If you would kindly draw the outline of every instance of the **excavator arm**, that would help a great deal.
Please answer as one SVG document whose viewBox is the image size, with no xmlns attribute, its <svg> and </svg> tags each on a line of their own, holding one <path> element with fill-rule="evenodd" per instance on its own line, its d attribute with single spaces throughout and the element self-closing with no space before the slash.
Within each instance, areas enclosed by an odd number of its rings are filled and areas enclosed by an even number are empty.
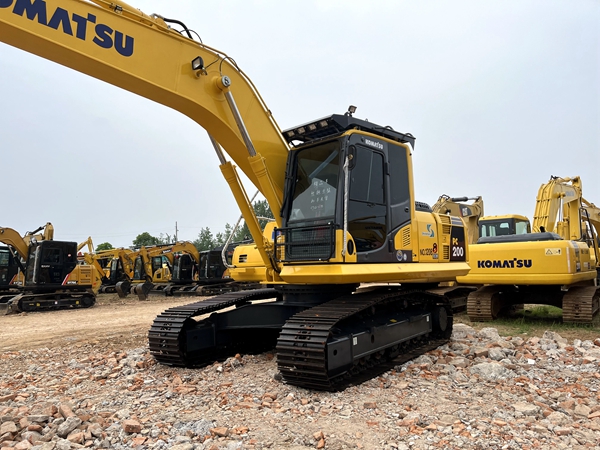
<svg viewBox="0 0 600 450">
<path fill-rule="evenodd" d="M 181 241 L 174 244 L 165 246 L 161 246 L 154 248 L 148 248 L 147 253 L 149 257 L 159 256 L 162 255 L 168 258 L 169 261 L 172 265 L 174 258 L 174 253 L 186 253 L 192 256 L 195 262 L 199 263 L 200 259 L 200 255 L 198 250 L 191 242 L 185 241 Z"/>
<path fill-rule="evenodd" d="M 14 229 L 8 228 L 0 227 L 0 242 L 4 243 L 11 246 L 18 252 L 19 256 L 25 260 L 27 260 L 29 246 L 25 239 L 16 231 Z"/>
<path fill-rule="evenodd" d="M 54 229 L 53 225 L 49 222 L 44 225 L 39 227 L 35 230 L 31 232 L 27 232 L 23 237 L 26 244 L 29 245 L 32 239 L 39 241 L 44 240 L 53 240 L 54 234 Z"/>
<path fill-rule="evenodd" d="M 432 207 L 432 211 L 441 214 L 447 214 L 462 217 L 466 224 L 469 239 L 469 243 L 476 243 L 479 237 L 479 227 L 478 223 L 480 218 L 484 216 L 484 204 L 481 196 L 473 197 L 452 197 L 444 194 L 439 197 L 437 201 Z M 471 204 L 463 203 L 470 200 Z"/>
<path fill-rule="evenodd" d="M 84 241 L 79 244 L 78 243 L 77 250 L 78 252 L 82 249 L 87 245 L 88 249 L 88 251 L 90 254 L 94 252 L 93 243 L 91 236 Z"/>
<path fill-rule="evenodd" d="M 592 203 L 588 201 L 584 198 L 582 198 L 582 208 L 584 219 L 588 220 L 594 228 L 596 233 L 596 236 L 600 235 L 600 208 L 596 206 Z"/>
<path fill-rule="evenodd" d="M 538 192 L 532 227 L 533 232 L 547 231 L 557 233 L 565 239 L 578 240 L 582 238 L 581 229 L 581 218 L 580 209 L 582 205 L 582 187 L 580 177 L 566 178 L 561 178 L 552 176 L 548 183 L 542 184 Z"/>
</svg>

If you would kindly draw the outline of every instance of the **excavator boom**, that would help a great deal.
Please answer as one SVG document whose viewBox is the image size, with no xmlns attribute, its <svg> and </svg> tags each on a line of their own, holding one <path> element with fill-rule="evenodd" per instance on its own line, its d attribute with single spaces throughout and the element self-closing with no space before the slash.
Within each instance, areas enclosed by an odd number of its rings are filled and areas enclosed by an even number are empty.
<svg viewBox="0 0 600 450">
<path fill-rule="evenodd" d="M 16 231 L 14 229 L 8 228 L 0 227 L 0 242 L 4 243 L 13 247 L 17 251 L 19 255 L 22 259 L 26 260 L 28 256 L 29 246 L 25 239 Z"/>
<path fill-rule="evenodd" d="M 282 202 L 285 169 L 288 147 L 274 118 L 250 80 L 239 68 L 233 59 L 221 52 L 196 41 L 184 36 L 169 26 L 166 19 L 147 15 L 123 2 L 72 0 L 0 0 L 0 41 L 71 68 L 172 108 L 186 115 L 206 129 L 212 138 L 220 144 L 244 173 L 266 197 L 273 211 L 278 211 Z M 271 181 L 270 187 L 260 182 L 247 156 L 254 156 L 256 152 L 242 134 L 229 105 L 231 101 L 235 102 L 237 111 L 243 114 L 245 126 L 253 142 L 260 146 L 260 151 Z"/>
<path fill-rule="evenodd" d="M 581 234 L 580 213 L 582 193 L 582 185 L 580 177 L 564 178 L 556 177 L 552 176 L 548 182 L 541 185 L 538 192 L 532 227 L 533 232 L 539 232 L 543 231 L 556 232 L 564 238 L 576 240 L 581 239 Z"/>
</svg>

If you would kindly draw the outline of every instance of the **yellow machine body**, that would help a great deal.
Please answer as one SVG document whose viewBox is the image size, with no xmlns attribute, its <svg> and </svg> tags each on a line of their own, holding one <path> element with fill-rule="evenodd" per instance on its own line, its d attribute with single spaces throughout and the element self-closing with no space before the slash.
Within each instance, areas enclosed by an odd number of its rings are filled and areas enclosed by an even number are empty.
<svg viewBox="0 0 600 450">
<path fill-rule="evenodd" d="M 589 247 L 584 243 L 565 240 L 477 244 L 470 246 L 470 259 L 471 271 L 466 275 L 457 277 L 457 282 L 465 284 L 498 284 L 521 285 L 571 285 L 587 281 L 592 283 L 596 276 L 595 263 L 591 255 Z"/>
</svg>

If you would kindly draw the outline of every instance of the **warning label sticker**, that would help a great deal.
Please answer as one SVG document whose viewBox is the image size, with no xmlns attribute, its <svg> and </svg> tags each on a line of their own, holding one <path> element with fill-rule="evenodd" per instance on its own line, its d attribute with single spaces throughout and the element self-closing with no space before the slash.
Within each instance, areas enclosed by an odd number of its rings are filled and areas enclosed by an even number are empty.
<svg viewBox="0 0 600 450">
<path fill-rule="evenodd" d="M 546 248 L 545 251 L 545 255 L 548 256 L 552 256 L 561 255 L 561 249 L 559 248 Z"/>
</svg>

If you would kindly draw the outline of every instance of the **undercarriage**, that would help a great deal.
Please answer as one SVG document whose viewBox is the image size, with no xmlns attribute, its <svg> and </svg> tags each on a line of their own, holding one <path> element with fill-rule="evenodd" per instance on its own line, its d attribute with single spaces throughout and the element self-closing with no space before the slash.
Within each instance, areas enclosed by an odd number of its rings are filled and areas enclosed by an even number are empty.
<svg viewBox="0 0 600 450">
<path fill-rule="evenodd" d="M 253 353 L 276 348 L 278 368 L 285 382 L 298 386 L 322 390 L 337 390 L 360 379 L 367 373 L 387 368 L 387 364 L 398 358 L 410 359 L 440 345 L 448 340 L 452 331 L 452 318 L 451 297 L 467 295 L 468 291 L 461 288 L 379 288 L 357 293 L 354 285 L 290 286 L 228 293 L 187 305 L 168 309 L 156 318 L 149 332 L 149 348 L 158 362 L 169 365 L 187 367 L 203 366 L 239 353 Z"/>
</svg>

